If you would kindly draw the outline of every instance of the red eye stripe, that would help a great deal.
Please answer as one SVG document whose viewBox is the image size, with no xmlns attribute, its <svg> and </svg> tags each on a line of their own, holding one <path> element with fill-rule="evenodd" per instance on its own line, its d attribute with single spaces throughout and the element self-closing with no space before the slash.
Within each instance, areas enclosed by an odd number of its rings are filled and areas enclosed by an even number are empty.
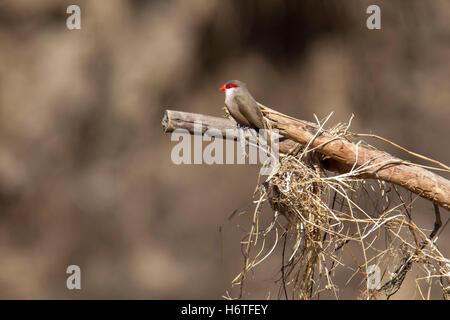
<svg viewBox="0 0 450 320">
<path fill-rule="evenodd" d="M 228 89 L 239 87 L 239 85 L 228 83 L 229 84 L 224 84 L 223 86 L 219 88 L 219 90 L 224 91 L 226 91 Z"/>
</svg>

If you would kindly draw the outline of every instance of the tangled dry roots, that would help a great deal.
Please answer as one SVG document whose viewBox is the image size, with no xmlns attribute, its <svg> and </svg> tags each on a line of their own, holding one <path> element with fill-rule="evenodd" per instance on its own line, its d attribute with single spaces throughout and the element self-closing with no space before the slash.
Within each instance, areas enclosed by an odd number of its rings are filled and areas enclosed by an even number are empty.
<svg viewBox="0 0 450 320">
<path fill-rule="evenodd" d="M 359 298 L 370 299 L 388 299 L 400 289 L 406 276 L 413 268 L 417 268 L 415 298 L 430 299 L 432 286 L 440 288 L 444 299 L 449 299 L 450 261 L 443 256 L 436 245 L 437 237 L 432 240 L 428 238 L 429 230 L 418 228 L 412 217 L 412 205 L 418 198 L 394 185 L 383 182 L 357 179 L 363 168 L 340 175 L 332 175 L 321 167 L 321 154 L 303 149 L 294 154 L 281 156 L 278 164 L 264 183 L 258 185 L 252 226 L 243 242 L 244 268 L 234 280 L 232 285 L 239 285 L 241 296 L 246 274 L 270 256 L 278 247 L 282 247 L 282 257 L 279 298 L 300 299 L 338 298 L 352 280 L 359 277 Z M 273 217 L 268 225 L 261 225 L 262 206 L 266 202 L 271 206 Z M 342 275 L 344 269 L 349 275 L 345 284 L 338 285 L 337 275 Z M 347 135 L 341 126 L 335 128 L 333 134 Z M 266 244 L 270 234 L 275 241 L 268 249 Z"/>
</svg>

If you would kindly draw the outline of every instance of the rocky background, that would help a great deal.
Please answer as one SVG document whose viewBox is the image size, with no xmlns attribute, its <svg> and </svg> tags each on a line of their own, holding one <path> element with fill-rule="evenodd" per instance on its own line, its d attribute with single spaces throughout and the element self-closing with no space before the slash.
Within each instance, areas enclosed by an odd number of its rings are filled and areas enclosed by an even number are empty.
<svg viewBox="0 0 450 320">
<path fill-rule="evenodd" d="M 450 104 L 450 2 L 446 0 L 336 1 L 258 1 L 180 0 L 176 1 L 112 0 L 67 1 L 63 0 L 2 0 L 0 4 L 0 298 L 136 298 L 140 299 L 185 298 L 221 298 L 243 265 L 239 243 L 243 235 L 228 217 L 234 210 L 250 203 L 257 180 L 258 167 L 246 165 L 174 165 L 169 156 L 174 143 L 162 132 L 160 123 L 165 108 L 222 116 L 223 93 L 217 90 L 228 79 L 244 80 L 257 100 L 284 113 L 307 120 L 324 117 L 334 110 L 330 124 L 347 121 L 354 112 L 352 130 L 384 136 L 407 148 L 448 164 L 450 159 L 449 136 Z M 279 260 L 276 256 L 258 267 L 255 277 L 248 279 L 244 298 L 277 298 Z M 434 222 L 432 204 L 419 200 L 412 211 L 420 226 L 431 228 Z M 66 267 L 72 264 L 80 265 L 82 272 L 82 290 L 69 291 L 66 287 Z M 382 30 L 366 29 L 366 7 L 377 3 L 381 8 Z M 68 31 L 66 7 L 75 2 L 81 7 L 81 30 Z M 394 298 L 416 299 L 414 277 L 408 276 L 402 289 Z M 355 298 L 361 286 L 360 281 L 352 281 L 339 292 L 343 298 Z M 440 236 L 440 249 L 450 257 L 449 229 Z M 386 145 L 374 144 L 405 159 L 413 159 Z M 450 213 L 442 210 L 444 222 Z M 440 299 L 439 290 L 432 297 Z"/>
</svg>

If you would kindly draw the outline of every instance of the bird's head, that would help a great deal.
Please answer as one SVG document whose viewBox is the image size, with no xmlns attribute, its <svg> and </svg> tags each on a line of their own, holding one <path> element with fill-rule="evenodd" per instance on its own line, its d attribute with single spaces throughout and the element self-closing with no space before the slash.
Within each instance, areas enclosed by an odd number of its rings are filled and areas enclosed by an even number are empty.
<svg viewBox="0 0 450 320">
<path fill-rule="evenodd" d="M 246 87 L 245 83 L 242 82 L 238 80 L 232 80 L 225 83 L 221 88 L 220 86 L 220 90 L 226 92 L 226 93 L 230 93 L 234 91 L 239 88 L 244 88 Z"/>
</svg>

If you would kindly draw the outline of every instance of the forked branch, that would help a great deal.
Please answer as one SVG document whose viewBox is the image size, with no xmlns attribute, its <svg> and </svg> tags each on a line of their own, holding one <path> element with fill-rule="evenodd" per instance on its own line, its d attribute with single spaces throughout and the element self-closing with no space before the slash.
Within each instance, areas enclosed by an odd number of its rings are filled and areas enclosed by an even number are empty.
<svg viewBox="0 0 450 320">
<path fill-rule="evenodd" d="M 286 153 L 292 151 L 298 143 L 309 148 L 317 151 L 324 155 L 323 162 L 325 169 L 343 174 L 352 171 L 356 172 L 358 178 L 383 180 L 401 186 L 410 191 L 421 196 L 450 211 L 450 181 L 424 168 L 416 166 L 412 163 L 395 157 L 383 151 L 368 148 L 360 144 L 352 143 L 343 137 L 333 135 L 324 130 L 319 130 L 317 126 L 308 122 L 286 116 L 268 108 L 263 112 L 273 128 L 278 129 L 280 134 L 288 139 L 279 142 L 279 152 Z M 213 128 L 220 131 L 225 139 L 227 129 L 235 129 L 236 125 L 233 121 L 223 118 L 184 112 L 166 110 L 162 123 L 165 132 L 171 132 L 177 129 L 186 129 L 194 135 L 194 122 L 202 123 L 202 134 Z M 235 130 L 232 139 L 238 139 L 239 135 L 237 130 Z"/>
</svg>

